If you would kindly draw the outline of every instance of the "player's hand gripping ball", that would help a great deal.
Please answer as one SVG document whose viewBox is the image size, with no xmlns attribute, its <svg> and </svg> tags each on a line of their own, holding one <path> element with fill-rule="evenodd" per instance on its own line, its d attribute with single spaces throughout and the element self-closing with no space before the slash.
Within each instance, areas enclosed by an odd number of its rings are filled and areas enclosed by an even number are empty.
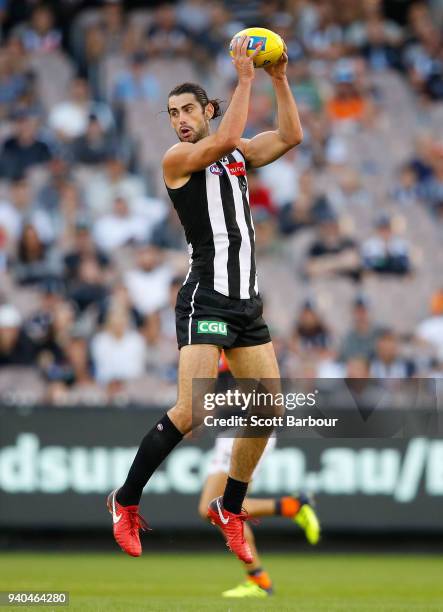
<svg viewBox="0 0 443 612">
<path fill-rule="evenodd" d="M 284 51 L 284 43 L 281 37 L 277 34 L 269 29 L 257 27 L 250 27 L 238 32 L 233 38 L 230 45 L 230 55 L 233 56 L 232 49 L 232 41 L 239 37 L 248 36 L 250 40 L 248 45 L 247 54 L 251 55 L 257 47 L 258 43 L 262 43 L 261 49 L 255 57 L 254 62 L 255 68 L 259 68 L 269 66 L 278 62 Z"/>
</svg>

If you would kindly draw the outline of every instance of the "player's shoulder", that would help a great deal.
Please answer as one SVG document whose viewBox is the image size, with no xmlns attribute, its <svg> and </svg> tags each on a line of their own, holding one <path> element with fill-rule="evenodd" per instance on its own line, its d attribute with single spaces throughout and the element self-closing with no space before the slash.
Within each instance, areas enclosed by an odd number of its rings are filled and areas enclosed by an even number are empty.
<svg viewBox="0 0 443 612">
<path fill-rule="evenodd" d="M 188 149 L 193 146 L 192 143 L 180 142 L 171 146 L 165 153 L 163 157 L 163 165 L 167 165 L 171 163 L 175 163 L 180 156 L 190 150 Z"/>
</svg>

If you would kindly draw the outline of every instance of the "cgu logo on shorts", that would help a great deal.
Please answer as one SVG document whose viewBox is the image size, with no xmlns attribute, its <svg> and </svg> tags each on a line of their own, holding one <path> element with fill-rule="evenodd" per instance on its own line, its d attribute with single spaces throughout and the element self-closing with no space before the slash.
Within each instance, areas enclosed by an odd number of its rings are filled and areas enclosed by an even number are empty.
<svg viewBox="0 0 443 612">
<path fill-rule="evenodd" d="M 225 322 L 213 321 L 198 321 L 197 329 L 197 333 L 208 334 L 216 334 L 223 335 L 227 336 L 227 325 Z"/>
<path fill-rule="evenodd" d="M 211 165 L 209 169 L 212 174 L 221 175 L 223 174 L 223 170 L 218 166 L 215 163 Z"/>
<path fill-rule="evenodd" d="M 245 176 L 246 174 L 245 166 L 244 162 L 240 161 L 241 162 L 234 162 L 227 164 L 227 168 L 228 168 L 230 174 L 234 176 Z"/>
</svg>

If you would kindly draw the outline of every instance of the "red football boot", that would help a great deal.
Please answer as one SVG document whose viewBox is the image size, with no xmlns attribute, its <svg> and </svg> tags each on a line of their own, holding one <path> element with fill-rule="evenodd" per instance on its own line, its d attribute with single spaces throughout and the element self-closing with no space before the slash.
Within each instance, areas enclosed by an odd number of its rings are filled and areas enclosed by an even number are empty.
<svg viewBox="0 0 443 612">
<path fill-rule="evenodd" d="M 107 507 L 112 516 L 113 522 L 113 532 L 115 540 L 122 550 L 131 556 L 137 557 L 141 555 L 142 551 L 139 534 L 140 529 L 144 531 L 149 530 L 149 526 L 143 518 L 138 512 L 139 505 L 123 506 L 116 501 L 116 495 L 119 489 L 115 489 L 107 498 Z"/>
<path fill-rule="evenodd" d="M 239 514 L 232 513 L 224 509 L 222 505 L 222 495 L 211 501 L 208 508 L 208 517 L 214 525 L 219 526 L 222 531 L 229 549 L 242 561 L 246 563 L 252 563 L 253 557 L 250 548 L 244 536 L 244 521 L 248 519 L 248 514 L 243 511 Z"/>
</svg>

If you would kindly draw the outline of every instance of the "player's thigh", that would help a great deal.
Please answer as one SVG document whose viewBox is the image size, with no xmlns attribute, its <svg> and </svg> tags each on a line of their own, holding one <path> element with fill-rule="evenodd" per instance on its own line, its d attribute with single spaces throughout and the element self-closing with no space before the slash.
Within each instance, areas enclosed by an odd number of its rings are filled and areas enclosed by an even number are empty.
<svg viewBox="0 0 443 612">
<path fill-rule="evenodd" d="M 231 348 L 233 349 L 225 349 L 225 353 L 231 372 L 235 378 L 254 378 L 258 379 L 265 378 L 280 378 L 279 369 L 272 341 L 264 344 L 254 346 Z"/>
<path fill-rule="evenodd" d="M 200 497 L 198 510 L 201 518 L 206 518 L 207 509 L 209 504 L 213 499 L 222 495 L 225 489 L 228 475 L 227 472 L 219 471 L 219 472 L 208 475 L 203 487 L 203 489 Z"/>
<path fill-rule="evenodd" d="M 225 353 L 231 372 L 237 380 L 245 379 L 243 385 L 240 383 L 243 392 L 251 392 L 251 381 L 260 380 L 259 390 L 267 394 L 271 393 L 275 399 L 276 395 L 281 393 L 281 385 L 279 368 L 272 342 L 264 344 L 246 347 L 239 347 L 231 349 L 225 349 Z M 266 413 L 267 416 L 276 415 L 280 415 L 281 411 L 276 402 L 269 400 L 269 403 L 264 406 L 251 406 L 251 411 L 253 410 L 258 414 Z M 267 438 L 267 431 L 263 431 L 263 435 Z M 252 383 L 253 389 L 257 386 Z"/>
</svg>

